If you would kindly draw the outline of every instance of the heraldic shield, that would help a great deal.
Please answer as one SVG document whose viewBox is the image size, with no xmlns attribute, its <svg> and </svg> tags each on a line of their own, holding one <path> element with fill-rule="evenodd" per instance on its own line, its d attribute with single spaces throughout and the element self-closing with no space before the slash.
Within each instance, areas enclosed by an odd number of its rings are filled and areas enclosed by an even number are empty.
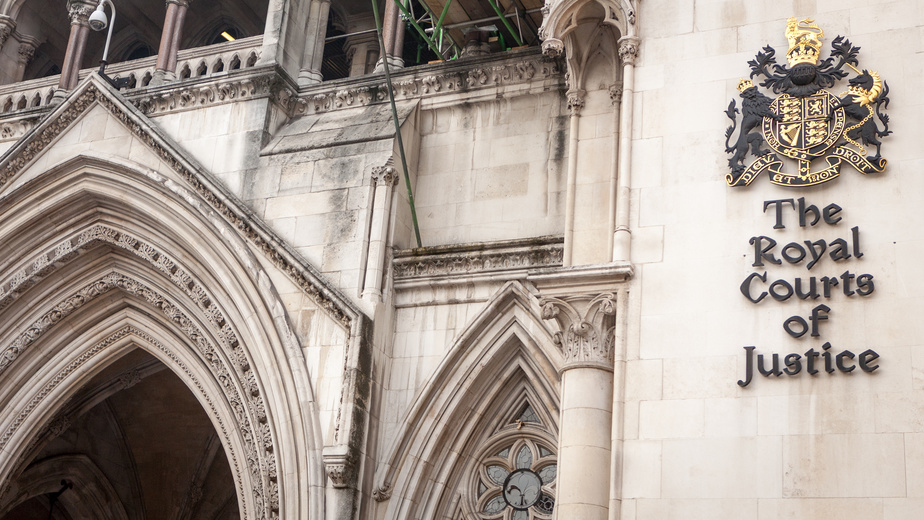
<svg viewBox="0 0 924 520">
<path fill-rule="evenodd" d="M 799 21 L 789 18 L 786 34 L 790 45 L 787 55 L 789 66 L 776 64 L 774 48 L 767 46 L 750 62 L 751 78 L 760 75 L 766 78 L 760 85 L 780 95 L 773 100 L 760 92 L 750 79 L 739 80 L 742 121 L 738 123 L 736 103 L 733 99 L 725 113 L 734 123 L 726 130 L 726 152 L 732 154 L 726 179 L 729 186 L 747 186 L 765 170 L 773 183 L 786 186 L 812 186 L 837 178 L 844 162 L 864 174 L 881 173 L 888 162 L 881 155 L 881 138 L 890 134 L 887 115 L 881 112 L 888 106 L 888 86 L 876 72 L 857 69 L 859 48 L 840 36 L 833 40 L 831 57 L 819 63 L 823 31 L 809 19 Z M 848 76 L 845 66 L 856 72 L 857 76 L 849 80 L 846 92 L 837 96 L 828 91 L 839 80 Z M 786 172 L 783 157 L 797 162 L 799 171 Z M 824 159 L 824 166 L 813 168 L 812 161 Z M 756 160 L 745 166 L 748 151 Z M 875 155 L 869 155 L 866 146 L 875 146 Z M 736 129 L 739 135 L 733 142 Z"/>
</svg>

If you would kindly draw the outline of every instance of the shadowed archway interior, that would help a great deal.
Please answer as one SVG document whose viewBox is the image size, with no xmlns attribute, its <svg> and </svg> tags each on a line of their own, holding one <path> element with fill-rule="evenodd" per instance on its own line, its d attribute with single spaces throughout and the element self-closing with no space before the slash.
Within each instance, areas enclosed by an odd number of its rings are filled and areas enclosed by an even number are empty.
<svg viewBox="0 0 924 520">
<path fill-rule="evenodd" d="M 156 518 L 229 520 L 240 518 L 232 474 L 217 434 L 203 408 L 182 381 L 161 362 L 139 347 L 123 355 L 87 382 L 57 413 L 22 460 L 14 478 L 13 495 L 4 499 L 0 518 L 7 520 L 79 519 L 91 514 L 119 520 Z"/>
</svg>

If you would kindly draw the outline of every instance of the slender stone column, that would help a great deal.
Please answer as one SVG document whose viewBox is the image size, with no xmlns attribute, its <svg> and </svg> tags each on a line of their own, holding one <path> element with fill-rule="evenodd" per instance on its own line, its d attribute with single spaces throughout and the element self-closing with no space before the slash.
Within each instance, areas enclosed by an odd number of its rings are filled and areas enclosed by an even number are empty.
<svg viewBox="0 0 924 520">
<path fill-rule="evenodd" d="M 166 12 L 163 31 L 157 57 L 156 68 L 151 84 L 155 86 L 176 80 L 176 74 L 177 58 L 186 14 L 191 0 L 166 0 Z"/>
<path fill-rule="evenodd" d="M 81 2 L 70 2 L 69 14 L 71 23 L 71 29 L 59 83 L 59 92 L 70 90 L 77 86 L 79 71 L 82 65 L 86 44 L 90 30 L 88 22 L 88 18 L 95 8 L 95 5 Z M 59 97 L 57 91 L 55 97 Z"/>
<path fill-rule="evenodd" d="M 403 35 L 404 29 L 400 21 L 400 11 L 396 3 L 398 0 L 385 0 L 385 8 L 383 26 L 383 40 L 385 48 L 380 50 L 380 56 L 376 66 L 374 72 L 381 72 L 384 70 L 383 59 L 387 57 L 390 68 L 403 68 L 404 64 L 400 49 L 396 44 L 403 45 Z"/>
<path fill-rule="evenodd" d="M 391 212 L 393 189 L 399 179 L 394 167 L 387 166 L 373 168 L 373 180 L 375 184 L 368 253 L 362 297 L 370 302 L 377 303 L 382 301 L 382 282 Z"/>
<path fill-rule="evenodd" d="M 370 52 L 377 50 L 377 36 L 373 33 L 369 33 L 346 38 L 344 47 L 349 57 L 350 66 L 349 77 L 362 76 L 367 73 L 367 62 Z"/>
<path fill-rule="evenodd" d="M 18 51 L 16 72 L 15 73 L 14 81 L 23 81 L 25 69 L 29 62 L 33 59 L 35 51 L 40 43 L 38 39 L 26 36 L 20 36 L 20 42 Z"/>
<path fill-rule="evenodd" d="M 330 0 L 311 0 L 308 26 L 306 30 L 306 43 L 300 72 L 298 80 L 299 86 L 306 86 L 319 83 L 323 80 L 321 70 L 323 62 L 323 55 L 329 14 Z"/>
<path fill-rule="evenodd" d="M 623 79 L 619 127 L 619 153 L 617 205 L 616 221 L 613 242 L 612 261 L 630 261 L 631 253 L 631 232 L 629 228 L 629 207 L 630 190 L 632 129 L 634 81 L 634 65 L 638 55 L 639 41 L 637 37 L 628 36 L 620 38 L 618 51 L 620 59 L 623 64 Z"/>
<path fill-rule="evenodd" d="M 560 330 L 555 337 L 566 359 L 561 374 L 561 429 L 559 435 L 559 461 L 558 486 L 555 507 L 558 519 L 607 520 L 609 503 L 613 382 L 613 332 L 616 310 L 616 294 L 611 292 L 575 296 L 545 297 L 539 300 L 543 319 L 557 321 Z"/>
<path fill-rule="evenodd" d="M 570 114 L 569 143 L 569 151 L 567 177 L 565 238 L 563 256 L 563 266 L 567 267 L 572 265 L 572 261 L 574 245 L 574 229 L 577 180 L 577 165 L 580 111 L 584 106 L 584 90 L 568 91 L 567 95 Z"/>
</svg>

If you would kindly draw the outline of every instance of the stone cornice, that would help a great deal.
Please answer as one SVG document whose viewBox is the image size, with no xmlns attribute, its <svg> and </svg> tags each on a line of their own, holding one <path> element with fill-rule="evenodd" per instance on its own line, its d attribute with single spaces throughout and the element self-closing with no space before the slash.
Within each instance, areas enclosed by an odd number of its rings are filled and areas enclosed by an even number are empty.
<svg viewBox="0 0 924 520">
<path fill-rule="evenodd" d="M 126 97 L 145 115 L 154 116 L 170 112 L 187 110 L 251 99 L 274 97 L 285 105 L 285 95 L 279 93 L 284 87 L 271 66 L 258 69 L 249 69 L 245 72 L 216 79 L 212 78 L 193 82 L 174 83 L 161 87 L 129 92 Z"/>
<path fill-rule="evenodd" d="M 558 59 L 543 56 L 536 48 L 522 51 L 468 58 L 402 70 L 391 77 L 396 99 L 417 99 L 464 93 L 493 88 L 550 81 L 559 86 L 564 80 L 563 67 Z M 294 110 L 295 114 L 320 113 L 339 109 L 388 102 L 388 91 L 382 75 L 371 75 L 358 79 L 352 78 L 324 83 L 304 89 L 299 92 Z"/>
<path fill-rule="evenodd" d="M 560 266 L 563 258 L 563 243 L 561 237 L 541 237 L 537 238 L 488 243 L 469 244 L 397 251 L 393 263 L 396 287 L 419 281 L 432 281 L 438 279 L 450 280 L 453 278 L 523 271 Z"/>
</svg>

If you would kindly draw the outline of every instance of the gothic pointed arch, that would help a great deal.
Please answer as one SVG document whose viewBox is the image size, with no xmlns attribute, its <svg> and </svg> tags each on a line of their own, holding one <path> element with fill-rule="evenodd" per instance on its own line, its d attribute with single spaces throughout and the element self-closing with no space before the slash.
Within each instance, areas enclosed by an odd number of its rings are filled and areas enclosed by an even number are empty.
<svg viewBox="0 0 924 520">
<path fill-rule="evenodd" d="M 454 343 L 429 382 L 416 398 L 384 459 L 386 463 L 377 474 L 374 498 L 380 501 L 389 500 L 387 517 L 430 518 L 447 518 L 457 513 L 466 501 L 473 504 L 469 485 L 486 445 L 497 440 L 493 437 L 504 428 L 516 428 L 514 417 L 521 415 L 527 404 L 541 422 L 519 426 L 543 441 L 545 447 L 554 447 L 558 429 L 559 389 L 558 373 L 563 361 L 551 335 L 538 317 L 539 309 L 533 297 L 520 282 L 509 282 L 491 300 Z"/>
<path fill-rule="evenodd" d="M 239 466 L 239 498 L 244 518 L 323 518 L 326 478 L 322 452 L 324 445 L 314 390 L 301 349 L 275 285 L 285 278 L 305 292 L 348 337 L 344 358 L 357 364 L 363 318 L 247 210 L 141 114 L 95 77 L 80 85 L 66 101 L 0 159 L 0 235 L 6 247 L 0 258 L 3 274 L 0 278 L 0 402 L 14 413 L 0 424 L 0 486 L 9 481 L 20 453 L 55 413 L 54 403 L 74 390 L 98 366 L 90 362 L 77 379 L 59 371 L 80 361 L 73 353 L 109 348 L 88 337 L 67 334 L 101 329 L 106 320 L 122 319 L 120 332 L 150 346 L 146 349 L 163 353 L 165 364 L 175 356 L 188 370 L 175 366 L 174 371 L 193 389 L 193 375 L 201 382 L 200 401 L 214 400 L 212 417 L 218 431 L 227 430 L 224 448 Z M 353 441 L 353 425 L 363 423 L 352 407 L 356 379 L 345 365 L 334 443 Z M 82 137 L 105 130 L 117 133 L 134 160 L 79 144 Z M 29 377 L 48 374 L 61 380 L 34 380 Z M 134 324 L 157 317 L 147 328 Z"/>
</svg>

